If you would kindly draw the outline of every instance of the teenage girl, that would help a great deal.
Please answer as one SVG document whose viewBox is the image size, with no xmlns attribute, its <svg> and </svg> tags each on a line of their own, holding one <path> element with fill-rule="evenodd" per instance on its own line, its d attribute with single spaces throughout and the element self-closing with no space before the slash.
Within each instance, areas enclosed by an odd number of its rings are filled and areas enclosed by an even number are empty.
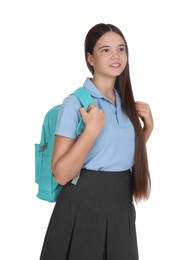
<svg viewBox="0 0 190 260">
<path fill-rule="evenodd" d="M 40 260 L 138 260 L 138 251 L 135 222 L 136 215 L 133 201 L 140 201 L 148 198 L 150 193 L 150 179 L 146 147 L 146 143 L 153 129 L 153 121 L 149 105 L 143 102 L 135 102 L 130 79 L 129 66 L 129 57 L 127 43 L 121 31 L 114 25 L 100 23 L 91 28 L 85 37 L 85 56 L 87 65 L 92 74 L 92 78 L 87 78 L 83 85 L 91 94 L 95 103 L 90 105 L 88 111 L 81 107 L 80 101 L 73 95 L 68 96 L 63 102 L 59 114 L 55 135 L 55 142 L 52 160 L 52 167 L 55 178 L 63 187 L 52 214 L 43 245 Z M 76 128 L 82 115 L 86 127 L 80 137 L 76 137 Z"/>
</svg>

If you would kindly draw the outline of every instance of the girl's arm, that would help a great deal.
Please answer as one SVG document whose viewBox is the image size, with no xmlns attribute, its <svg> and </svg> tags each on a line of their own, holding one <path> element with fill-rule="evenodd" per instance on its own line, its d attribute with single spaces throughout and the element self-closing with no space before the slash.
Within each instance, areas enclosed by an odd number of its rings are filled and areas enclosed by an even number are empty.
<svg viewBox="0 0 190 260">
<path fill-rule="evenodd" d="M 152 114 L 150 108 L 148 104 L 140 101 L 137 101 L 136 103 L 136 107 L 138 115 L 141 119 L 143 123 L 143 129 L 145 141 L 146 143 L 149 138 L 153 129 L 154 125 Z"/>
<path fill-rule="evenodd" d="M 59 184 L 64 185 L 71 180 L 78 174 L 81 169 L 86 158 L 96 139 L 103 128 L 106 121 L 105 115 L 104 115 L 103 111 L 93 104 L 91 104 L 87 113 L 84 108 L 81 108 L 80 111 L 83 119 L 86 126 L 82 134 L 77 140 L 61 136 L 56 136 L 55 141 L 54 150 L 52 158 L 52 169 L 56 180 Z"/>
</svg>

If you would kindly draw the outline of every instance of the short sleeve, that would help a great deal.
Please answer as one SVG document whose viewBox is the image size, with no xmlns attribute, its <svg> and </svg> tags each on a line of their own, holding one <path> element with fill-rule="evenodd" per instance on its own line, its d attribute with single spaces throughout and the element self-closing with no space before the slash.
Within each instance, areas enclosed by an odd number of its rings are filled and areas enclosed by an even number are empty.
<svg viewBox="0 0 190 260">
<path fill-rule="evenodd" d="M 58 135 L 68 137 L 74 139 L 76 139 L 77 138 L 76 131 L 77 126 L 81 117 L 80 112 L 81 104 L 77 97 L 73 95 L 70 95 L 64 99 L 59 111 L 58 116 L 58 118 L 56 126 L 55 135 Z"/>
</svg>

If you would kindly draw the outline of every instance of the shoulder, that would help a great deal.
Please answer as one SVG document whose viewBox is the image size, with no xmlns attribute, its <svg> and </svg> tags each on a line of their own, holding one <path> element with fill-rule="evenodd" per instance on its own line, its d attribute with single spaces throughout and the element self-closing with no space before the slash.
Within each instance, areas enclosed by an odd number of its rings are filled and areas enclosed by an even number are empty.
<svg viewBox="0 0 190 260">
<path fill-rule="evenodd" d="M 61 105 L 60 110 L 61 111 L 66 111 L 64 110 L 71 111 L 76 111 L 78 112 L 82 105 L 81 105 L 80 101 L 77 97 L 73 95 L 70 95 L 65 98 L 64 99 Z"/>
<path fill-rule="evenodd" d="M 75 96 L 71 94 L 71 95 L 68 96 L 63 100 L 62 105 L 73 106 L 73 105 L 77 107 L 81 107 L 81 104 L 78 98 Z"/>
<path fill-rule="evenodd" d="M 58 117 L 55 134 L 72 138 L 76 139 L 76 128 L 81 116 L 80 113 L 80 109 L 81 105 L 79 100 L 76 96 L 70 95 L 65 98 L 64 99 L 59 110 Z"/>
</svg>

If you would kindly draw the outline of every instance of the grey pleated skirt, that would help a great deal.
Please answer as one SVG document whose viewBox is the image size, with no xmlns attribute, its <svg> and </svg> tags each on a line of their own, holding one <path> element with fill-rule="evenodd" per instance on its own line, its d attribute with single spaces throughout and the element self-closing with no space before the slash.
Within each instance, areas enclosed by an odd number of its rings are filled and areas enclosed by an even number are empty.
<svg viewBox="0 0 190 260">
<path fill-rule="evenodd" d="M 83 169 L 78 182 L 76 186 L 69 182 L 63 187 L 54 208 L 45 237 L 40 258 L 40 260 L 138 260 L 138 252 L 135 222 L 136 215 L 132 197 L 132 190 L 133 186 L 132 175 L 131 171 L 115 172 L 95 171 Z"/>
</svg>

